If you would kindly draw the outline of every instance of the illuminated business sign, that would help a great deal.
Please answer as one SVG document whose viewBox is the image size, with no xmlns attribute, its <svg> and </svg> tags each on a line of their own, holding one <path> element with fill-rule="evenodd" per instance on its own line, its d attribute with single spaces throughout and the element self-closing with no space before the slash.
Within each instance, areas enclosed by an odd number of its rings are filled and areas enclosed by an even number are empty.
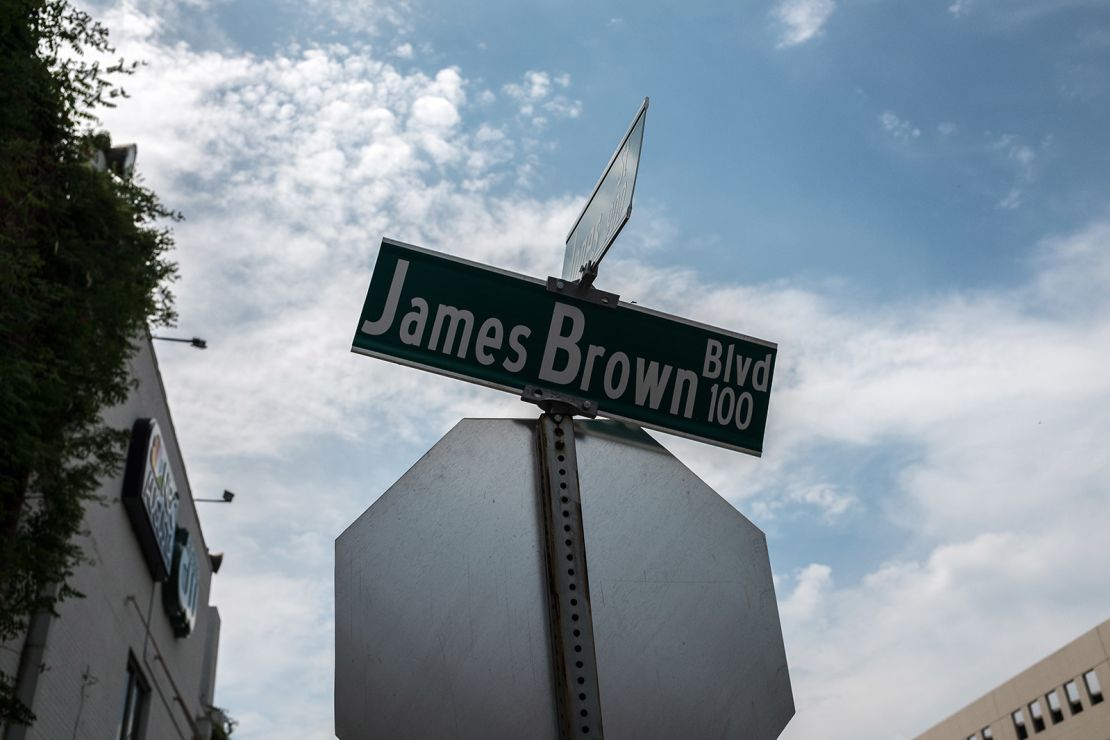
<svg viewBox="0 0 1110 740">
<path fill-rule="evenodd" d="M 179 501 L 178 490 L 171 468 L 164 438 L 155 419 L 138 419 L 133 427 L 121 498 L 136 534 L 145 559 L 155 580 L 164 581 L 169 577 L 174 555 L 175 534 Z"/>
<path fill-rule="evenodd" d="M 190 539 L 188 530 L 177 528 L 173 553 L 173 560 L 169 578 L 162 587 L 163 605 L 171 623 L 175 636 L 183 638 L 190 635 L 195 625 L 199 587 L 199 562 L 195 547 Z"/>
</svg>

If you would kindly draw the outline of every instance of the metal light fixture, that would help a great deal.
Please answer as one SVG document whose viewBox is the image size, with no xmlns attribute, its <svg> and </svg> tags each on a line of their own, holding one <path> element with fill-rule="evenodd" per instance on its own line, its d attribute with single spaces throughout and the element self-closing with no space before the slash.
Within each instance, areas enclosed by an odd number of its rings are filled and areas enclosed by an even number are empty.
<svg viewBox="0 0 1110 740">
<path fill-rule="evenodd" d="M 188 343 L 192 346 L 199 349 L 206 349 L 207 345 L 206 340 L 198 337 L 186 338 L 155 336 L 152 335 L 151 339 L 166 341 Z"/>
<path fill-rule="evenodd" d="M 133 144 L 112 147 L 104 152 L 107 169 L 122 177 L 131 177 L 134 171 L 135 162 L 137 157 L 137 145 Z"/>
<path fill-rule="evenodd" d="M 129 178 L 133 175 L 137 154 L 137 144 L 127 144 L 98 150 L 90 154 L 89 164 L 96 170 L 110 172 L 122 178 Z"/>
<path fill-rule="evenodd" d="M 228 490 L 224 490 L 221 498 L 218 499 L 214 498 L 194 498 L 193 502 L 204 502 L 227 503 L 231 503 L 234 498 L 235 494 Z"/>
</svg>

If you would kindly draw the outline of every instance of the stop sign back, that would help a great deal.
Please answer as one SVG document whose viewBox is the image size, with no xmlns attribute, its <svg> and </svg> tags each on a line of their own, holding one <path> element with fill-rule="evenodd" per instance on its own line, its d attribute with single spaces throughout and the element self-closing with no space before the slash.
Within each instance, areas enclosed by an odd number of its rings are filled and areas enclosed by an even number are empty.
<svg viewBox="0 0 1110 740">
<path fill-rule="evenodd" d="M 336 540 L 336 734 L 339 739 L 457 737 L 553 738 L 558 737 L 535 420 L 462 420 Z M 764 534 L 646 433 L 618 422 L 574 422 L 600 699 L 606 735 L 612 738 L 776 738 L 795 713 Z"/>
</svg>

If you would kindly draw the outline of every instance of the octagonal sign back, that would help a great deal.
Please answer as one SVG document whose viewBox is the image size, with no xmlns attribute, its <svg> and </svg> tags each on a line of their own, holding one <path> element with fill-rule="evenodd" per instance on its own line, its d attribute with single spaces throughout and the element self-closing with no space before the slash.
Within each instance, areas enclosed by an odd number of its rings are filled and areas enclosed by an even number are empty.
<svg viewBox="0 0 1110 740">
<path fill-rule="evenodd" d="M 444 737 L 551 738 L 558 737 L 535 420 L 465 420 L 459 423 L 336 540 L 336 736 L 341 740 Z M 594 421 L 575 424 L 585 541 L 604 732 L 608 738 L 776 738 L 795 713 L 764 534 L 646 433 L 619 423 Z"/>
</svg>

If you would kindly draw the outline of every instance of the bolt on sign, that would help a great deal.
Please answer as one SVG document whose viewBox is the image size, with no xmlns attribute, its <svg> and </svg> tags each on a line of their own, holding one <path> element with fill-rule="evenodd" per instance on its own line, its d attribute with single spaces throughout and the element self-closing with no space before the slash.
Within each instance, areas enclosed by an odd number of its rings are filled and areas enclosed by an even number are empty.
<svg viewBox="0 0 1110 740">
<path fill-rule="evenodd" d="M 517 394 L 532 386 L 581 399 L 598 414 L 756 455 L 761 455 L 777 348 L 775 344 L 619 301 L 607 305 L 549 291 L 543 281 L 393 241 L 383 239 L 351 350 Z"/>
</svg>

